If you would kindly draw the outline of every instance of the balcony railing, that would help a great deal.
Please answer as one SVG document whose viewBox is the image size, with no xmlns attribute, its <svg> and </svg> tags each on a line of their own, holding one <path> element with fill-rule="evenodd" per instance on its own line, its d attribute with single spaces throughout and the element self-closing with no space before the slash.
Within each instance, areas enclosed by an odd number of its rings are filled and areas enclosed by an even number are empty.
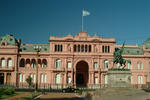
<svg viewBox="0 0 150 100">
<path fill-rule="evenodd" d="M 12 71 L 16 68 L 14 67 L 0 67 L 0 70 L 3 71 Z"/>
</svg>

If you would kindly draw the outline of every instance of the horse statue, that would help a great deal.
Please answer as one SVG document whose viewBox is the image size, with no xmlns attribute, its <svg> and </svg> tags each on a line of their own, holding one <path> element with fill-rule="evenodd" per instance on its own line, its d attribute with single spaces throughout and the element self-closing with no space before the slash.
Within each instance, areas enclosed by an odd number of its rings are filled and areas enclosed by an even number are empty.
<svg viewBox="0 0 150 100">
<path fill-rule="evenodd" d="M 115 50 L 113 54 L 114 58 L 113 59 L 113 66 L 114 68 L 114 64 L 118 64 L 119 62 L 120 66 L 124 65 L 122 69 L 124 69 L 126 65 L 126 61 L 127 62 L 131 64 L 131 61 L 129 60 L 123 59 L 122 54 L 123 54 L 125 42 L 124 42 L 121 48 L 115 48 Z M 120 68 L 120 67 L 119 66 L 119 68 Z"/>
</svg>

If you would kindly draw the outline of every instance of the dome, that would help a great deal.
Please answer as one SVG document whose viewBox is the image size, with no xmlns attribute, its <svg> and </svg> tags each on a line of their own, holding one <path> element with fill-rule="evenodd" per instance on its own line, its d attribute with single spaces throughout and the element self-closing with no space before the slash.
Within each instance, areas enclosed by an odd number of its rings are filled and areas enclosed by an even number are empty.
<svg viewBox="0 0 150 100">
<path fill-rule="evenodd" d="M 143 47 L 144 45 L 146 49 L 150 49 L 150 38 L 148 38 L 142 45 Z"/>
<path fill-rule="evenodd" d="M 13 35 L 10 34 L 0 37 L 0 44 L 1 44 L 4 45 L 2 44 L 7 45 L 11 45 L 15 46 L 17 41 L 14 37 Z"/>
</svg>

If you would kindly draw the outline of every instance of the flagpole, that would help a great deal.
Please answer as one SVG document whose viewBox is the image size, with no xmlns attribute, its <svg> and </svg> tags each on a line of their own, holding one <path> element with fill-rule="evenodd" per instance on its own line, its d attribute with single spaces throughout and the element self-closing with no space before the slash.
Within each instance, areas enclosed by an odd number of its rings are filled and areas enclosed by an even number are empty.
<svg viewBox="0 0 150 100">
<path fill-rule="evenodd" d="M 83 16 L 84 18 L 83 14 L 84 8 L 82 11 L 82 32 L 83 30 Z"/>
</svg>

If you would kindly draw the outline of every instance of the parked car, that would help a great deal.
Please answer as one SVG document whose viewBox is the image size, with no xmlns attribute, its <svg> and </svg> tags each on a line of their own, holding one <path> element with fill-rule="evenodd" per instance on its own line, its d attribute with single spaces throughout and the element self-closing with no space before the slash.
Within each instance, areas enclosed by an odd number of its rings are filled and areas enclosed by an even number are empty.
<svg viewBox="0 0 150 100">
<path fill-rule="evenodd" d="M 72 87 L 71 86 L 63 89 L 62 90 L 63 93 L 73 92 L 77 93 L 76 92 L 80 89 Z"/>
</svg>

